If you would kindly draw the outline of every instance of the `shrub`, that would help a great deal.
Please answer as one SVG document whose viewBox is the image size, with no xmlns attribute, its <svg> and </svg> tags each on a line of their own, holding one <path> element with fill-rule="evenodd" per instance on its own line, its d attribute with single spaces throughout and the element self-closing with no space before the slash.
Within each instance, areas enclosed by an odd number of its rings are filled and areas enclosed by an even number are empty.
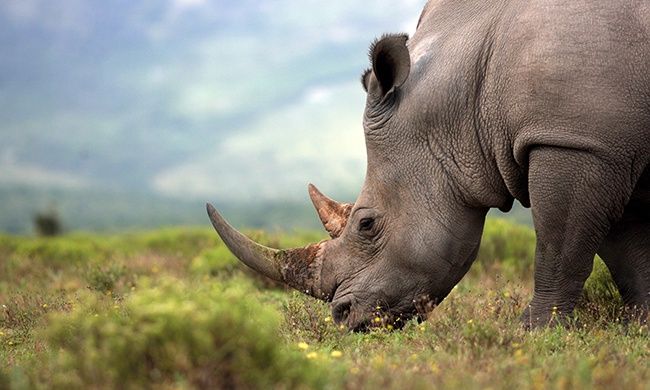
<svg viewBox="0 0 650 390">
<path fill-rule="evenodd" d="M 622 304 L 622 300 L 617 288 L 605 263 L 597 256 L 594 261 L 592 273 L 585 283 L 584 292 L 584 297 L 586 301 L 596 304 L 601 304 L 610 305 L 614 303 Z"/>
<path fill-rule="evenodd" d="M 25 238 L 16 236 L 11 236 L 3 234 L 0 234 L 0 256 L 4 256 L 12 253 L 19 245 L 19 243 L 25 241 Z"/>
<path fill-rule="evenodd" d="M 194 228 L 181 227 L 177 228 L 170 228 L 153 231 L 128 234 L 121 237 L 120 243 L 128 247 L 134 247 L 141 251 L 144 249 L 162 255 L 171 255 L 179 257 L 192 257 L 197 255 L 205 249 L 213 246 L 219 242 L 216 233 L 210 230 L 201 228 Z"/>
<path fill-rule="evenodd" d="M 582 321 L 603 323 L 604 324 L 616 322 L 635 314 L 634 312 L 627 312 L 627 308 L 623 305 L 623 301 L 607 267 L 603 261 L 597 256 L 594 260 L 592 273 L 585 283 L 583 291 L 582 298 L 578 304 L 577 311 Z"/>
<path fill-rule="evenodd" d="M 36 214 L 33 219 L 34 227 L 37 235 L 42 236 L 54 236 L 62 234 L 62 226 L 59 214 L 53 209 L 46 212 L 41 212 Z"/>
<path fill-rule="evenodd" d="M 237 272 L 241 272 L 253 280 L 258 287 L 265 288 L 285 288 L 284 284 L 273 280 L 257 272 L 242 264 L 230 251 L 225 245 L 221 245 L 211 249 L 206 250 L 194 258 L 191 263 L 190 270 L 194 275 L 207 275 L 222 278 L 228 278 L 234 276 Z"/>
<path fill-rule="evenodd" d="M 89 269 L 86 274 L 86 280 L 90 289 L 105 293 L 114 290 L 117 282 L 121 278 L 126 274 L 126 270 L 124 266 L 114 264 L 102 267 L 98 266 L 94 266 Z"/>
<path fill-rule="evenodd" d="M 250 296 L 250 285 L 240 278 L 225 286 L 218 283 L 191 288 L 176 280 L 169 280 L 156 287 L 146 287 L 129 297 L 122 308 L 105 308 L 106 304 L 92 299 L 71 313 L 58 315 L 53 318 L 46 334 L 52 352 L 46 365 L 50 370 L 35 373 L 34 380 L 44 386 L 86 388 L 135 388 L 167 386 L 209 388 L 321 388 L 326 386 L 328 378 L 324 370 L 304 358 L 296 351 L 284 349 L 278 342 L 279 313 L 262 305 Z"/>
<path fill-rule="evenodd" d="M 216 276 L 231 276 L 239 267 L 239 262 L 235 256 L 223 245 L 222 245 L 204 251 L 193 259 L 190 268 L 191 272 L 196 274 Z"/>
<path fill-rule="evenodd" d="M 489 268 L 499 267 L 508 272 L 522 275 L 531 274 L 533 269 L 535 252 L 535 232 L 530 228 L 522 225 L 518 225 L 503 219 L 498 219 L 488 218 L 485 225 L 480 248 L 477 258 L 477 268 L 479 272 L 484 271 Z"/>
<path fill-rule="evenodd" d="M 47 313 L 53 310 L 65 310 L 70 307 L 63 293 L 58 292 L 51 292 L 47 295 L 42 293 L 42 291 L 19 291 L 4 297 L 0 294 L 1 303 L 0 308 L 0 344 L 15 346 L 28 342 L 31 336 L 33 329 L 40 325 L 46 317 Z"/>
<path fill-rule="evenodd" d="M 468 320 L 466 324 L 462 329 L 462 335 L 466 342 L 471 346 L 471 350 L 475 352 L 480 353 L 489 348 L 499 343 L 500 337 L 499 331 L 493 322 L 478 320 Z"/>
<path fill-rule="evenodd" d="M 72 265 L 93 262 L 98 262 L 107 259 L 110 255 L 110 249 L 96 241 L 92 241 L 82 237 L 68 236 L 62 236 L 62 237 L 38 239 L 24 242 L 16 248 L 14 255 L 21 258 L 35 262 L 40 265 L 52 268 L 60 268 Z"/>
<path fill-rule="evenodd" d="M 282 330 L 305 341 L 321 343 L 328 342 L 333 342 L 342 332 L 346 332 L 347 328 L 342 330 L 334 324 L 329 312 L 328 306 L 323 303 L 296 291 L 293 291 L 289 299 L 283 303 L 286 327 Z"/>
</svg>

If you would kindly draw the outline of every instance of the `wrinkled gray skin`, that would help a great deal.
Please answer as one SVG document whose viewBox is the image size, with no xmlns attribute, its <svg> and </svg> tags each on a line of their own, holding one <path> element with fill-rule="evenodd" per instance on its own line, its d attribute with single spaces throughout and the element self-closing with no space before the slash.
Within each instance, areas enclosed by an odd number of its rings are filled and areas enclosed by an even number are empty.
<svg viewBox="0 0 650 390">
<path fill-rule="evenodd" d="M 626 303 L 647 310 L 650 299 L 650 4 L 646 1 L 474 1 L 432 0 L 426 5 L 413 38 L 393 34 L 382 38 L 371 49 L 372 69 L 361 79 L 368 94 L 364 118 L 368 162 L 366 180 L 339 236 L 317 245 L 319 255 L 308 261 L 317 277 L 291 285 L 332 303 L 333 319 L 354 329 L 363 329 L 378 304 L 392 318 L 414 316 L 418 301 L 440 302 L 467 271 L 476 256 L 487 211 L 491 208 L 509 210 L 515 199 L 532 209 L 537 238 L 534 297 L 522 319 L 530 327 L 548 324 L 554 307 L 562 314 L 571 313 L 592 268 L 593 257 L 597 253 L 605 260 Z M 213 220 L 218 231 L 224 228 Z"/>
</svg>

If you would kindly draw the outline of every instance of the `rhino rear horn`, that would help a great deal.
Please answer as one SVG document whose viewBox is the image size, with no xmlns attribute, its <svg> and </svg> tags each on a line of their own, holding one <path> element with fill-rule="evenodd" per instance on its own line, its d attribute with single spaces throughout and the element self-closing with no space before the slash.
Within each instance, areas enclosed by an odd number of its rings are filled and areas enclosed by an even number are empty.
<svg viewBox="0 0 650 390">
<path fill-rule="evenodd" d="M 308 189 L 310 197 L 315 208 L 324 227 L 332 238 L 338 238 L 347 224 L 348 219 L 353 207 L 353 204 L 347 203 L 339 203 L 329 198 L 319 191 L 313 184 L 309 184 Z"/>
<path fill-rule="evenodd" d="M 304 293 L 323 300 L 330 300 L 331 291 L 324 291 L 321 279 L 323 256 L 322 252 L 326 241 L 309 245 L 303 248 L 280 250 L 267 247 L 254 242 L 228 224 L 212 205 L 208 203 L 206 209 L 213 226 L 227 247 L 238 259 L 249 267 L 269 278 L 286 284 Z"/>
</svg>

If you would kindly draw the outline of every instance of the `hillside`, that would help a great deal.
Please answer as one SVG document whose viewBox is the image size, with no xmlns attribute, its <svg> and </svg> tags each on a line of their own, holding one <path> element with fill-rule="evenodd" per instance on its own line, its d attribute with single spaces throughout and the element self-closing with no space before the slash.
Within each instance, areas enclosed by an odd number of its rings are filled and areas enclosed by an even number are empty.
<svg viewBox="0 0 650 390">
<path fill-rule="evenodd" d="M 150 192 L 121 191 L 112 189 L 93 188 L 83 189 L 68 189 L 26 186 L 0 186 L 0 231 L 15 234 L 33 234 L 33 219 L 36 214 L 52 210 L 56 210 L 65 231 L 85 230 L 99 232 L 116 232 L 127 230 L 177 225 L 209 225 L 205 210 L 205 201 L 214 202 L 234 226 L 270 229 L 321 229 L 319 220 L 308 197 L 306 189 L 302 189 L 302 199 L 295 199 L 224 201 L 219 198 L 188 199 L 165 196 Z M 510 213 L 504 214 L 492 209 L 491 215 L 507 218 L 519 223 L 532 225 L 530 211 L 517 204 Z M 353 202 L 355 197 L 350 196 L 339 200 Z"/>
</svg>

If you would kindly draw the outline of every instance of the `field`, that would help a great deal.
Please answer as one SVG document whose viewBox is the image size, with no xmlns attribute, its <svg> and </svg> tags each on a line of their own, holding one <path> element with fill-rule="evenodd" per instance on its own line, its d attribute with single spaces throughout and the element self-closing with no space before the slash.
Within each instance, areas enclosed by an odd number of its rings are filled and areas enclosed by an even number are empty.
<svg viewBox="0 0 650 390">
<path fill-rule="evenodd" d="M 209 228 L 181 228 L 107 235 L 76 233 L 54 238 L 34 238 L 0 235 L 0 388 L 26 389 L 37 388 L 298 388 L 367 389 L 454 388 L 562 388 L 650 389 L 650 335 L 647 325 L 625 321 L 619 296 L 603 263 L 597 260 L 576 314 L 569 324 L 533 331 L 522 330 L 518 318 L 531 295 L 534 242 L 533 230 L 494 218 L 487 223 L 479 257 L 470 272 L 425 322 L 410 321 L 401 331 L 394 331 L 377 316 L 378 326 L 366 334 L 349 333 L 333 324 L 326 304 L 285 289 L 242 268 Z M 269 234 L 250 230 L 247 234 L 268 245 L 284 247 L 300 245 L 324 237 L 318 233 Z"/>
</svg>

